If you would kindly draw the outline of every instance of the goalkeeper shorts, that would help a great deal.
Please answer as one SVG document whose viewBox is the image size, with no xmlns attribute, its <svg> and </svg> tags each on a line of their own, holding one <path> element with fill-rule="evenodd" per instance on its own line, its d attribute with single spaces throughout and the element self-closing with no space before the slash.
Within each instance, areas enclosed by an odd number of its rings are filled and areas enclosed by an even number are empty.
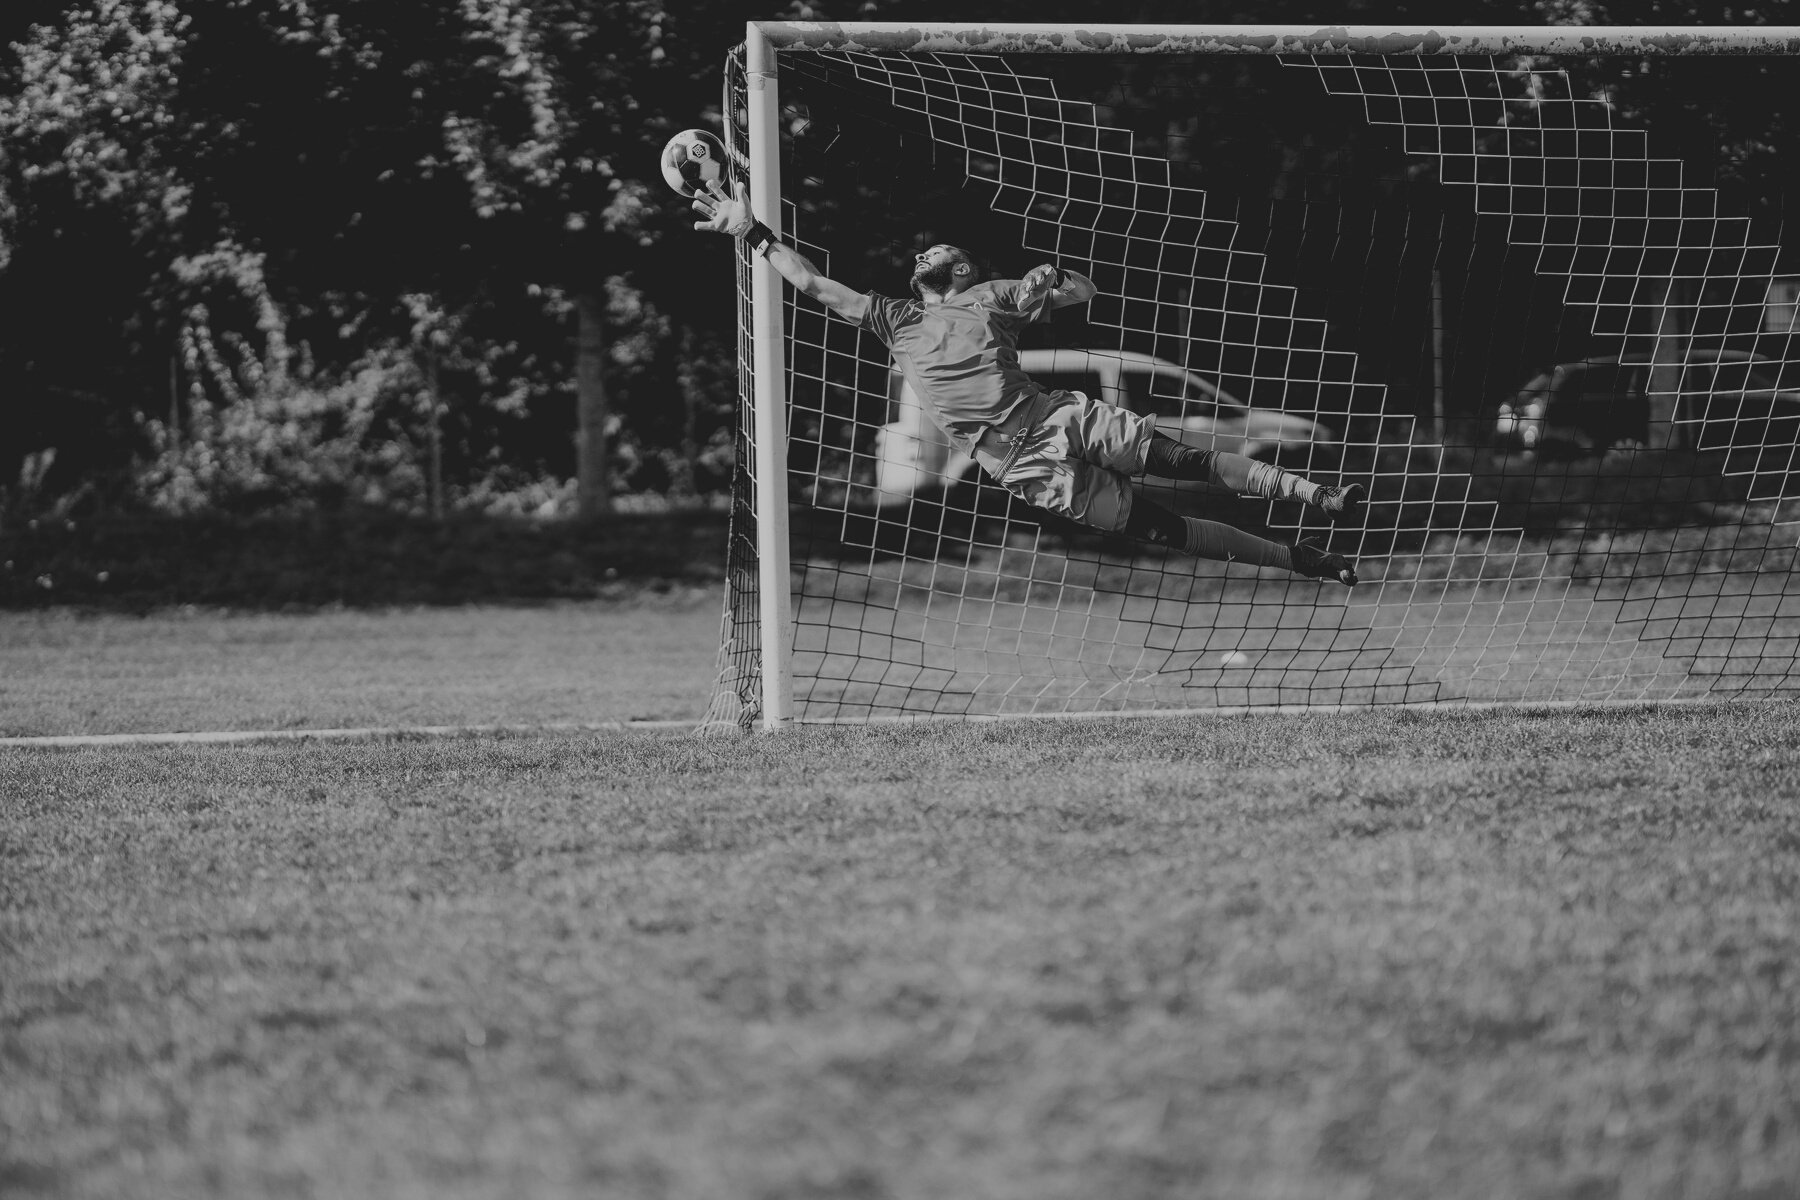
<svg viewBox="0 0 1800 1200">
<path fill-rule="evenodd" d="M 1143 473 L 1148 446 L 1155 431 L 1154 419 L 1096 401 L 1077 391 L 1048 391 L 1027 400 L 1003 423 L 989 429 L 975 446 L 975 457 L 985 471 L 1012 494 L 1036 507 L 1110 533 L 1124 530 L 1132 505 L 1131 477 Z"/>
</svg>

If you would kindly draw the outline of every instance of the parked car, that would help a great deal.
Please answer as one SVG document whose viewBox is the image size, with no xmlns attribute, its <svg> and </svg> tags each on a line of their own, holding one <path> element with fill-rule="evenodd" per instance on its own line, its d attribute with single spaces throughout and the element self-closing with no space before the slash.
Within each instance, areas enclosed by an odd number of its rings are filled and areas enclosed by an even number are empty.
<svg viewBox="0 0 1800 1200">
<path fill-rule="evenodd" d="M 1330 467 L 1343 451 L 1334 430 L 1310 418 L 1247 406 L 1209 381 L 1169 360 L 1138 352 L 1043 349 L 1020 351 L 1020 366 L 1035 382 L 1048 389 L 1081 391 L 1097 401 L 1155 415 L 1158 430 L 1191 445 L 1222 450 L 1268 461 L 1279 459 L 1316 470 Z M 883 507 L 907 503 L 913 496 L 943 491 L 978 471 L 970 455 L 954 449 L 928 416 L 905 378 L 896 370 L 889 377 L 889 421 L 876 435 L 876 503 Z M 1203 484 L 1180 484 L 1184 488 L 1205 489 Z"/>
<path fill-rule="evenodd" d="M 1634 354 L 1559 364 L 1535 376 L 1499 408 L 1496 433 L 1503 446 L 1573 456 L 1599 454 L 1618 445 L 1651 443 L 1650 355 Z M 1794 445 L 1800 430 L 1800 364 L 1783 363 L 1740 351 L 1695 347 L 1677 369 L 1671 441 L 1677 449 L 1699 450 Z"/>
</svg>

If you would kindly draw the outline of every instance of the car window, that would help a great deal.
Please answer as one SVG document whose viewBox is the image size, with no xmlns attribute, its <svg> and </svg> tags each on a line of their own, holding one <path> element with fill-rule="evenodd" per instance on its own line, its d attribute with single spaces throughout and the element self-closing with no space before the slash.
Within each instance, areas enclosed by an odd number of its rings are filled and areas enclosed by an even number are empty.
<svg viewBox="0 0 1800 1200">
<path fill-rule="evenodd" d="M 1121 373 L 1120 382 L 1128 405 L 1134 412 L 1165 418 L 1179 418 L 1192 414 L 1192 409 L 1184 409 L 1185 390 L 1183 377 L 1172 372 L 1146 372 L 1126 370 Z"/>
<path fill-rule="evenodd" d="M 1552 394 L 1557 401 L 1577 402 L 1584 396 L 1590 371 L 1585 368 L 1569 370 L 1560 379 L 1556 380 Z"/>
<path fill-rule="evenodd" d="M 1684 394 L 1700 394 L 1709 393 L 1717 389 L 1716 374 L 1716 364 L 1689 364 L 1683 370 L 1681 377 L 1681 389 Z"/>
<path fill-rule="evenodd" d="M 1774 361 L 1750 362 L 1737 361 L 1687 367 L 1686 387 L 1691 392 L 1733 393 L 1743 391 L 1800 389 L 1800 365 Z"/>
<path fill-rule="evenodd" d="M 1150 375 L 1127 371 L 1121 373 L 1120 383 L 1126 405 L 1134 412 L 1149 415 L 1160 415 L 1170 407 L 1179 408 L 1179 402 L 1172 403 L 1167 397 L 1154 395 Z"/>
<path fill-rule="evenodd" d="M 1133 411 L 1166 419 L 1182 419 L 1196 417 L 1214 418 L 1217 414 L 1215 395 L 1201 384 L 1184 373 L 1168 370 L 1153 372 L 1124 371 L 1121 377 L 1121 385 Z"/>
<path fill-rule="evenodd" d="M 1773 381 L 1770 385 L 1785 391 L 1800 391 L 1800 361 L 1788 360 L 1761 362 L 1754 367 L 1755 373 Z"/>
<path fill-rule="evenodd" d="M 1047 390 L 1079 391 L 1096 401 L 1104 400 L 1102 382 L 1099 373 L 1094 371 L 1047 371 L 1034 373 L 1032 377 L 1034 381 Z"/>
<path fill-rule="evenodd" d="M 1553 373 L 1545 372 L 1534 376 L 1512 397 L 1512 402 L 1516 404 L 1523 403 L 1551 393 L 1553 382 Z"/>
<path fill-rule="evenodd" d="M 1598 362 L 1577 370 L 1571 370 L 1558 385 L 1555 394 L 1558 400 L 1608 405 L 1615 401 L 1624 401 L 1643 393 L 1643 367 Z"/>
<path fill-rule="evenodd" d="M 1572 398 L 1593 399 L 1603 398 L 1615 390 L 1619 372 L 1617 368 L 1609 365 L 1600 365 L 1570 374 L 1558 394 Z"/>
<path fill-rule="evenodd" d="M 1733 362 L 1720 364 L 1715 369 L 1711 390 L 1715 392 L 1734 392 L 1750 390 L 1775 390 L 1795 387 L 1797 372 L 1783 370 L 1786 364 Z"/>
<path fill-rule="evenodd" d="M 1217 394 L 1209 389 L 1193 378 L 1184 376 L 1181 381 L 1186 400 L 1185 414 L 1216 418 L 1221 414 Z"/>
<path fill-rule="evenodd" d="M 1712 368 L 1710 381 L 1703 378 L 1699 385 L 1700 389 L 1715 392 L 1740 392 L 1753 387 L 1766 387 L 1770 385 L 1765 381 L 1753 382 L 1750 364 L 1743 362 L 1727 362 L 1718 364 Z"/>
</svg>

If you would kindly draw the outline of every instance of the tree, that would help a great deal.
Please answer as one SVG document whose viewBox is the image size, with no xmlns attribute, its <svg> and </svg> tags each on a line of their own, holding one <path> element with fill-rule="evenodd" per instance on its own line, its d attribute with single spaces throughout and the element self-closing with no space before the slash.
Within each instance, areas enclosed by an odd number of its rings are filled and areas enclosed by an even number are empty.
<svg viewBox="0 0 1800 1200">
<path fill-rule="evenodd" d="M 0 14 L 0 36 L 18 39 L 0 91 L 0 296 L 10 318 L 0 341 L 0 475 L 28 441 L 69 446 L 101 428 L 113 462 L 132 449 L 139 419 L 169 423 L 171 349 L 197 346 L 203 328 L 269 378 L 309 370 L 327 392 L 378 358 L 391 367 L 387 391 L 414 408 L 372 428 L 399 438 L 427 419 L 453 469 L 483 470 L 554 427 L 558 455 L 570 454 L 568 428 L 580 416 L 599 467 L 639 464 L 647 479 L 661 448 L 707 441 L 713 414 L 696 423 L 696 394 L 729 381 L 736 358 L 724 247 L 687 229 L 692 214 L 661 186 L 655 162 L 663 140 L 677 128 L 717 123 L 720 61 L 749 16 L 781 15 L 717 0 L 670 6 L 655 0 L 86 0 L 12 0 Z M 1671 138 L 1670 153 L 1698 154 L 1754 196 L 1773 196 L 1791 181 L 1789 102 L 1775 73 L 1750 79 L 1736 59 L 1714 66 L 1716 89 L 1678 90 L 1652 62 L 1611 93 L 1621 112 Z M 1155 133 L 1228 184 L 1321 167 L 1345 147 L 1272 113 L 1265 154 L 1238 154 L 1223 123 L 1173 112 Z M 1404 4 L 1351 6 L 1350 20 L 1522 22 L 1550 15 L 1630 22 L 1636 10 L 1472 2 L 1453 12 Z M 1119 19 L 1307 20 L 1297 4 L 1255 10 L 1157 0 Z M 960 17 L 954 4 L 790 5 L 791 17 Z M 843 180 L 821 177 L 806 202 L 854 214 L 867 200 Z M 1058 0 L 993 18 L 1081 20 L 1090 10 Z M 884 269 L 902 245 L 856 245 L 858 277 Z M 1731 6 L 1701 4 L 1666 19 L 1746 20 Z M 590 459 L 584 504 L 597 512 L 609 487 Z M 1135 63 L 1123 86 L 1152 86 L 1164 64 Z M 57 471 L 90 469 L 108 455 L 64 452 Z M 195 361 L 177 363 L 185 390 L 205 382 Z M 435 376 L 444 394 L 418 398 Z"/>
<path fill-rule="evenodd" d="M 5 247 L 29 246 L 0 279 L 15 309 L 45 314 L 43 337 L 7 340 L 0 367 L 24 397 L 76 378 L 93 395 L 149 410 L 165 365 L 160 354 L 197 311 L 259 341 L 276 364 L 297 343 L 319 364 L 349 364 L 383 338 L 407 338 L 416 321 L 407 297 L 425 296 L 448 315 L 488 313 L 490 342 L 512 346 L 544 389 L 558 322 L 585 313 L 577 351 L 603 359 L 575 370 L 595 414 L 608 376 L 630 376 L 644 360 L 644 339 L 626 336 L 607 354 L 603 325 L 610 314 L 656 327 L 655 301 L 637 294 L 633 280 L 651 244 L 673 224 L 649 198 L 657 148 L 671 125 L 665 104 L 694 105 L 693 76 L 717 70 L 718 40 L 695 38 L 673 59 L 660 45 L 670 17 L 648 0 L 593 5 L 482 0 L 364 5 L 335 0 L 231 0 L 186 10 L 169 0 L 98 0 L 29 31 L 11 75 L 18 85 L 0 105 Z M 85 307 L 134 330 L 134 344 L 116 347 L 107 327 L 75 317 Z M 652 290 L 676 309 L 696 307 L 678 286 Z"/>
</svg>

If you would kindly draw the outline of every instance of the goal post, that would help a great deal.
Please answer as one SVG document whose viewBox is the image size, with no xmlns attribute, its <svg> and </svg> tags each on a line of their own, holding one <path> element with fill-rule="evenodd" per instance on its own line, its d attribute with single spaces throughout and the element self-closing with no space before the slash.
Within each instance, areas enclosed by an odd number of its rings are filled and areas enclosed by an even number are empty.
<svg viewBox="0 0 1800 1200">
<path fill-rule="evenodd" d="M 1366 522 L 1328 530 L 1296 505 L 1137 481 L 1157 501 L 1285 540 L 1315 532 L 1361 563 L 1364 584 L 1348 592 L 1245 563 L 1210 563 L 1087 533 L 1011 502 L 934 429 L 874 338 L 791 291 L 762 256 L 739 252 L 740 418 L 719 674 L 707 725 L 778 729 L 790 722 L 1182 712 L 1250 707 L 1607 702 L 1790 694 L 1800 682 L 1800 584 L 1793 571 L 1800 504 L 1800 348 L 1792 340 L 1800 264 L 1783 249 L 1781 172 L 1764 169 L 1800 137 L 1800 112 L 1783 110 L 1701 163 L 1693 131 L 1649 127 L 1685 69 L 1715 87 L 1724 63 L 1799 95 L 1800 27 L 1305 27 L 753 22 L 725 68 L 725 140 L 761 219 L 834 278 L 856 289 L 905 296 L 900 266 L 931 240 L 967 246 L 1000 278 L 1048 260 L 1092 275 L 1100 294 L 1020 343 L 1033 379 L 1146 411 L 1180 440 L 1260 457 L 1327 483 L 1365 482 L 1374 492 Z"/>
<path fill-rule="evenodd" d="M 782 300 L 783 280 L 764 256 L 752 255 L 750 304 L 752 327 L 753 418 L 755 438 L 759 629 L 763 658 L 760 681 L 763 728 L 776 731 L 790 718 L 792 705 L 790 563 L 788 505 L 786 356 Z M 782 232 L 778 74 L 775 49 L 763 29 L 753 22 L 747 29 L 745 78 L 747 139 L 752 204 L 777 238 Z"/>
</svg>

